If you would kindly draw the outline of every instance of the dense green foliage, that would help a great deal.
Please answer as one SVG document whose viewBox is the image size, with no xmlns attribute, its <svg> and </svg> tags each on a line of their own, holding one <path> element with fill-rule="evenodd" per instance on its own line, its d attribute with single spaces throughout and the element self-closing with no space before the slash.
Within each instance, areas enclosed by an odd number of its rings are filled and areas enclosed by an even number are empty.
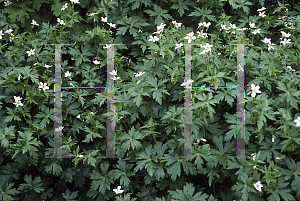
<svg viewBox="0 0 300 201">
<path fill-rule="evenodd" d="M 9 201 L 24 194 L 43 200 L 89 200 L 194 201 L 198 200 L 221 201 L 244 200 L 259 201 L 300 200 L 300 124 L 297 119 L 300 115 L 299 109 L 300 83 L 299 67 L 300 61 L 299 17 L 300 7 L 298 1 L 246 0 L 113 0 L 79 1 L 15 0 L 11 2 L 0 0 L 0 53 L 0 199 Z M 102 44 L 123 44 L 114 47 L 114 67 L 117 72 L 115 84 L 116 155 L 123 158 L 96 158 L 106 154 L 106 89 L 62 89 L 63 134 L 63 153 L 73 158 L 44 158 L 53 155 L 54 137 L 54 92 L 55 46 L 45 44 L 72 44 L 62 46 L 62 86 L 107 86 L 107 51 Z M 235 86 L 237 77 L 237 46 L 232 43 L 245 44 L 245 132 L 246 154 L 247 158 L 229 158 L 236 155 L 236 90 L 229 88 L 193 88 L 192 95 L 193 124 L 192 128 L 193 154 L 201 158 L 174 158 L 184 154 L 184 93 L 185 59 L 184 47 L 179 44 L 196 43 L 204 46 L 192 45 L 192 73 L 193 87 L 210 86 Z M 125 192 L 120 195 L 112 191 L 120 185 Z M 251 85 L 261 87 L 253 96 Z M 259 181 L 263 185 L 260 191 L 256 186 Z M 186 39 L 192 31 L 191 42 Z"/>
</svg>

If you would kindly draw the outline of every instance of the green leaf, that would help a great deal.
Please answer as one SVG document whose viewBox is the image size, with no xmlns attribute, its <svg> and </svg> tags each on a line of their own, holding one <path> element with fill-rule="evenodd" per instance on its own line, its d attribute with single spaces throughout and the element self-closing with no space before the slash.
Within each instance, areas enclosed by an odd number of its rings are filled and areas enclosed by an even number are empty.
<svg viewBox="0 0 300 201">
<path fill-rule="evenodd" d="M 46 190 L 41 186 L 44 184 L 40 181 L 42 181 L 40 176 L 36 176 L 34 180 L 32 182 L 32 175 L 30 175 L 26 174 L 24 178 L 24 180 L 27 182 L 24 184 L 20 184 L 20 188 L 19 186 L 18 190 L 25 190 L 26 193 L 29 190 L 33 190 L 38 193 L 41 193 L 39 192 Z"/>
<path fill-rule="evenodd" d="M 155 19 L 155 24 L 158 25 L 159 25 L 164 22 L 163 21 L 162 17 L 163 17 L 167 20 L 171 19 L 173 20 L 172 16 L 169 14 L 165 14 L 169 12 L 168 11 L 163 9 L 159 6 L 158 6 L 155 4 L 153 5 L 154 11 L 150 10 L 149 9 L 144 11 L 146 13 L 150 15 L 151 16 L 158 16 Z"/>
<path fill-rule="evenodd" d="M 183 190 L 180 190 L 178 189 L 175 191 L 170 190 L 168 191 L 172 197 L 171 201 L 185 201 L 189 200 L 198 201 L 206 201 L 209 196 L 206 193 L 202 194 L 202 192 L 198 192 L 194 195 L 195 188 L 192 183 L 186 183 L 186 184 L 183 188 Z"/>
<path fill-rule="evenodd" d="M 45 171 L 48 173 L 52 173 L 54 175 L 59 176 L 62 170 L 62 167 L 58 164 L 54 162 L 53 161 L 50 165 L 46 165 L 45 167 Z"/>
</svg>

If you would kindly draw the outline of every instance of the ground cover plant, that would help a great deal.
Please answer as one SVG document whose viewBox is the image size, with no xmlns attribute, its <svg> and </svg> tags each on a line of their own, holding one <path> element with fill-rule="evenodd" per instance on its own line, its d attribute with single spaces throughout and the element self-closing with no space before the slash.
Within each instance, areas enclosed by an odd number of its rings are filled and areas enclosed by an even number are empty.
<svg viewBox="0 0 300 201">
<path fill-rule="evenodd" d="M 155 201 L 196 200 L 222 201 L 243 200 L 259 201 L 300 200 L 300 117 L 299 106 L 300 86 L 299 66 L 300 60 L 299 17 L 300 7 L 298 1 L 236 0 L 99 0 L 95 1 L 79 0 L 66 1 L 26 0 L 0 1 L 0 139 L 0 200 L 7 200 L 129 200 Z M 62 58 L 61 81 L 63 86 L 74 87 L 62 90 L 62 125 L 59 129 L 62 135 L 62 154 L 72 158 L 45 158 L 54 154 L 54 90 L 55 46 L 46 44 L 70 44 L 61 46 Z M 245 73 L 244 105 L 245 109 L 245 158 L 231 158 L 236 155 L 236 83 L 238 70 Z M 115 155 L 123 158 L 96 158 L 106 155 L 107 141 L 107 89 L 95 89 L 107 86 L 108 74 L 114 79 L 115 113 Z M 192 91 L 192 145 L 194 158 L 175 158 L 184 155 L 184 111 L 185 87 L 195 87 Z M 192 75 L 190 80 L 185 79 L 185 44 L 202 44 L 191 46 L 191 57 Z M 114 46 L 114 71 L 107 72 L 107 51 L 112 44 L 124 44 Z M 246 44 L 244 52 L 244 68 L 237 68 L 237 44 Z M 76 88 L 86 86 L 95 88 Z M 213 89 L 205 86 L 218 87 Z"/>
</svg>

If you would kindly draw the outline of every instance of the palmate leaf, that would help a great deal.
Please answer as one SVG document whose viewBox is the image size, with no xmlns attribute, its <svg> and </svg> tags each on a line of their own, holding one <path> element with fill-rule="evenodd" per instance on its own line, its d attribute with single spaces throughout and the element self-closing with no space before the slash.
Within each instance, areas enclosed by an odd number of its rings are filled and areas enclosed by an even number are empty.
<svg viewBox="0 0 300 201">
<path fill-rule="evenodd" d="M 204 18 L 208 18 L 207 19 L 215 22 L 219 22 L 215 19 L 215 16 L 214 15 L 210 15 L 212 12 L 212 10 L 208 9 L 202 7 L 201 9 L 197 7 L 194 9 L 197 11 L 192 12 L 187 16 L 194 16 L 196 17 L 201 16 L 201 20 L 202 22 L 206 22 L 206 19 Z"/>
<path fill-rule="evenodd" d="M 29 12 L 35 12 L 35 10 L 28 7 L 27 6 L 28 2 L 24 1 L 20 1 L 20 2 L 13 4 L 7 7 L 7 8 L 3 10 L 10 15 L 8 16 L 12 23 L 16 22 L 16 20 L 21 21 L 22 24 L 25 25 L 25 18 L 30 19 L 28 11 Z M 14 35 L 16 35 L 15 33 Z"/>
<path fill-rule="evenodd" d="M 0 128 L 0 136 L 1 146 L 5 148 L 7 148 L 9 144 L 9 140 L 10 140 L 15 138 L 14 129 L 15 126 L 6 127 L 6 124 L 4 124 L 4 128 Z"/>
<path fill-rule="evenodd" d="M 163 9 L 155 4 L 154 3 L 153 9 L 154 7 L 154 11 L 150 10 L 149 9 L 144 11 L 145 12 L 151 16 L 158 16 L 155 19 L 155 24 L 158 25 L 159 25 L 164 22 L 163 21 L 162 17 L 163 17 L 167 20 L 171 19 L 173 20 L 172 16 L 169 14 L 165 14 L 169 12 L 168 11 Z"/>
<path fill-rule="evenodd" d="M 47 165 L 45 166 L 45 170 L 47 173 L 51 173 L 56 176 L 59 176 L 62 170 L 62 167 L 58 164 L 54 162 L 53 162 L 49 165 Z"/>
<path fill-rule="evenodd" d="M 23 79 L 30 78 L 32 81 L 33 82 L 39 85 L 40 84 L 38 79 L 39 77 L 39 76 L 35 69 L 31 69 L 33 68 L 30 66 L 24 66 L 26 67 L 21 67 L 16 69 L 16 71 L 22 74 L 23 75 Z"/>
<path fill-rule="evenodd" d="M 42 181 L 40 176 L 36 176 L 34 180 L 32 182 L 32 175 L 30 175 L 26 174 L 24 178 L 24 180 L 27 182 L 24 184 L 20 184 L 20 188 L 19 186 L 18 190 L 25 190 L 26 193 L 29 190 L 33 190 L 38 193 L 41 193 L 39 192 L 46 190 L 42 187 L 43 183 L 40 181 Z"/>
<path fill-rule="evenodd" d="M 183 188 L 183 190 L 180 190 L 178 189 L 175 191 L 170 190 L 168 191 L 172 197 L 171 201 L 185 201 L 189 200 L 198 201 L 206 201 L 209 196 L 206 193 L 202 194 L 202 192 L 198 192 L 194 195 L 195 188 L 192 183 L 186 183 L 186 184 Z"/>
<path fill-rule="evenodd" d="M 188 0 L 177 0 L 176 3 L 175 1 L 171 7 L 171 9 L 175 9 L 178 10 L 178 11 L 180 15 L 181 18 L 184 13 L 184 10 L 188 10 L 190 9 L 186 6 L 194 6 L 193 2 L 192 2 Z"/>
<path fill-rule="evenodd" d="M 15 199 L 11 196 L 9 195 L 14 195 L 18 193 L 20 193 L 20 191 L 19 191 L 14 188 L 12 188 L 14 185 L 14 183 L 7 182 L 7 179 L 3 179 L 1 182 L 0 187 L 0 200 L 7 201 L 5 200 L 10 201 Z"/>
<path fill-rule="evenodd" d="M 291 189 L 290 189 L 286 187 L 290 184 L 287 182 L 283 182 L 286 180 L 282 177 L 278 178 L 276 190 L 272 192 L 272 196 L 271 194 L 267 199 L 271 201 L 279 201 L 283 199 L 280 199 L 279 195 L 284 199 L 282 200 L 289 201 L 296 201 L 296 200 L 293 195 L 290 194 Z"/>
<path fill-rule="evenodd" d="M 32 136 L 33 133 L 28 130 L 27 130 L 24 132 L 18 131 L 19 135 L 19 137 L 16 144 L 12 146 L 16 151 L 12 158 L 18 153 L 22 151 L 23 154 L 27 152 L 29 152 L 30 156 L 36 156 L 38 151 L 37 147 L 39 147 L 39 145 L 43 145 L 43 143 L 39 141 L 37 141 L 37 139 Z"/>
</svg>

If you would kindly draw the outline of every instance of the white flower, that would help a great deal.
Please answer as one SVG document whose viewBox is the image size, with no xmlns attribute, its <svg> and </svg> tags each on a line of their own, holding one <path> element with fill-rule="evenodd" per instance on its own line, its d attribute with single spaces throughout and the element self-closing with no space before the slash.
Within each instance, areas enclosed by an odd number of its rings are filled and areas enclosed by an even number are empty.
<svg viewBox="0 0 300 201">
<path fill-rule="evenodd" d="M 34 25 L 40 26 L 38 25 L 40 24 L 36 24 L 38 23 L 33 19 L 31 24 Z"/>
<path fill-rule="evenodd" d="M 70 0 L 71 2 L 79 4 L 80 3 L 79 0 Z"/>
<path fill-rule="evenodd" d="M 121 190 L 121 186 L 118 186 L 117 189 L 113 189 L 113 190 L 116 194 L 120 194 L 123 193 L 124 190 Z"/>
<path fill-rule="evenodd" d="M 253 160 L 257 159 L 256 158 L 256 153 L 252 153 L 251 156 L 253 156 Z"/>
<path fill-rule="evenodd" d="M 108 73 L 114 76 L 117 75 L 117 71 L 115 70 L 114 70 L 111 72 Z"/>
<path fill-rule="evenodd" d="M 60 126 L 60 127 L 55 129 L 56 133 L 57 132 L 63 131 L 61 130 L 65 127 Z"/>
<path fill-rule="evenodd" d="M 107 17 L 103 17 L 105 18 L 101 17 L 101 21 L 106 22 L 107 22 Z"/>
<path fill-rule="evenodd" d="M 146 72 L 142 72 L 138 73 L 137 74 L 135 73 L 132 74 L 136 74 L 135 77 L 139 77 L 145 73 Z"/>
<path fill-rule="evenodd" d="M 274 135 L 272 135 L 272 141 L 273 143 L 275 138 Z"/>
<path fill-rule="evenodd" d="M 300 125 L 300 116 L 298 116 L 298 118 L 293 121 L 295 122 L 297 127 L 299 127 Z"/>
<path fill-rule="evenodd" d="M 277 160 L 281 160 L 281 158 L 280 157 L 276 157 Z"/>
<path fill-rule="evenodd" d="M 256 35 L 258 33 L 260 33 L 260 29 L 261 28 L 257 29 L 255 31 L 251 32 Z"/>
<path fill-rule="evenodd" d="M 43 89 L 45 91 L 47 89 L 49 89 L 49 87 L 45 85 L 47 85 L 47 83 L 44 83 L 40 82 L 40 84 L 39 88 Z"/>
<path fill-rule="evenodd" d="M 97 65 L 98 64 L 100 64 L 100 61 L 96 60 L 94 60 L 93 63 Z"/>
<path fill-rule="evenodd" d="M 203 33 L 203 30 L 200 31 L 202 32 L 197 31 L 198 35 L 198 37 L 200 37 L 204 38 L 204 39 L 208 37 L 207 33 Z"/>
<path fill-rule="evenodd" d="M 104 49 L 112 47 L 112 44 L 106 44 L 106 46 L 102 48 L 104 48 Z"/>
<path fill-rule="evenodd" d="M 0 39 L 2 39 L 2 35 L 6 35 L 3 33 L 3 30 L 0 30 Z"/>
<path fill-rule="evenodd" d="M 38 63 L 37 61 L 34 65 L 33 63 L 34 66 L 38 64 Z"/>
<path fill-rule="evenodd" d="M 14 96 L 15 101 L 19 101 L 23 99 L 22 98 L 21 99 L 19 95 L 18 97 Z"/>
<path fill-rule="evenodd" d="M 294 71 L 296 70 L 294 70 L 289 66 L 287 66 L 288 69 Z"/>
<path fill-rule="evenodd" d="M 16 105 L 16 107 L 20 106 L 24 106 L 23 105 L 20 100 L 16 100 L 15 98 L 15 101 L 16 102 L 12 103 Z"/>
<path fill-rule="evenodd" d="M 140 80 L 136 83 L 139 84 L 141 80 Z"/>
<path fill-rule="evenodd" d="M 84 156 L 82 155 L 77 155 L 77 157 L 81 157 L 80 158 Z"/>
<path fill-rule="evenodd" d="M 249 25 L 251 28 L 255 28 L 254 25 L 255 27 L 255 23 L 249 23 Z"/>
<path fill-rule="evenodd" d="M 188 43 L 191 43 L 192 40 L 197 38 L 194 36 L 194 32 L 193 31 L 189 33 L 188 33 L 186 37 L 183 39 L 188 39 Z"/>
<path fill-rule="evenodd" d="M 71 75 L 71 74 L 68 70 L 65 74 L 65 77 L 70 77 Z"/>
<path fill-rule="evenodd" d="M 91 112 L 92 115 L 95 113 Z"/>
<path fill-rule="evenodd" d="M 107 23 L 110 27 L 116 28 L 115 25 L 117 24 Z"/>
<path fill-rule="evenodd" d="M 13 2 L 10 2 L 9 0 L 4 2 L 5 6 L 7 6 L 11 4 Z"/>
<path fill-rule="evenodd" d="M 267 9 L 265 7 L 261 7 L 263 8 L 257 10 L 257 12 L 259 12 Z"/>
<path fill-rule="evenodd" d="M 183 43 L 179 43 L 181 44 L 176 44 L 176 45 L 175 49 L 179 48 L 183 46 Z"/>
<path fill-rule="evenodd" d="M 65 10 L 67 7 L 67 2 L 61 9 L 61 10 Z"/>
<path fill-rule="evenodd" d="M 46 65 L 42 67 L 44 67 L 48 68 L 53 66 L 51 65 L 44 64 Z"/>
<path fill-rule="evenodd" d="M 10 37 L 9 36 L 10 42 L 14 39 L 14 35 L 12 33 Z"/>
<path fill-rule="evenodd" d="M 292 34 L 290 33 L 286 33 L 283 31 L 281 31 L 281 32 L 284 38 L 285 37 L 288 37 Z"/>
<path fill-rule="evenodd" d="M 203 54 L 207 52 L 211 51 L 211 47 L 214 46 L 209 44 L 209 43 L 205 43 L 207 44 L 203 46 L 202 44 L 201 47 L 204 48 L 203 52 L 202 52 L 198 54 Z"/>
<path fill-rule="evenodd" d="M 191 80 L 188 80 L 188 81 L 181 84 L 181 86 L 186 86 L 186 88 L 189 88 L 189 85 L 195 81 Z"/>
<path fill-rule="evenodd" d="M 59 25 L 65 25 L 64 21 L 62 20 L 59 19 L 61 18 L 57 18 L 57 22 L 61 24 Z"/>
<path fill-rule="evenodd" d="M 207 23 L 203 22 L 204 27 L 208 27 L 207 28 L 212 24 L 209 22 Z"/>
<path fill-rule="evenodd" d="M 159 41 L 159 38 L 156 36 L 154 36 L 150 35 L 149 37 L 151 38 L 147 41 L 153 41 L 151 42 Z"/>
<path fill-rule="evenodd" d="M 268 45 L 268 51 L 270 51 L 270 49 L 274 49 L 274 47 L 272 47 L 269 43 Z M 273 43 L 272 45 L 274 45 Z"/>
<path fill-rule="evenodd" d="M 92 16 L 98 13 L 92 13 L 87 16 Z"/>
<path fill-rule="evenodd" d="M 228 29 L 227 27 L 226 29 L 226 25 L 221 25 L 221 29 L 229 30 Z"/>
<path fill-rule="evenodd" d="M 289 42 L 292 40 L 290 39 L 287 40 L 285 37 L 283 42 L 282 40 L 280 43 L 283 43 L 281 44 L 285 45 L 292 42 Z"/>
<path fill-rule="evenodd" d="M 261 187 L 263 187 L 263 186 L 259 180 L 258 182 L 254 184 L 254 187 L 257 189 L 255 190 L 261 191 Z"/>
<path fill-rule="evenodd" d="M 157 26 L 157 30 L 159 31 L 163 31 L 164 27 L 165 26 L 167 25 L 162 23 L 161 24 L 160 26 Z"/>
<path fill-rule="evenodd" d="M 26 51 L 26 52 L 28 55 L 29 56 L 36 54 L 35 53 L 35 49 L 30 49 L 30 51 Z"/>
<path fill-rule="evenodd" d="M 152 35 L 148 36 L 151 38 L 147 41 L 151 41 L 154 42 L 159 40 L 160 39 L 156 36 L 153 37 Z"/>
<path fill-rule="evenodd" d="M 256 96 L 256 93 L 261 93 L 260 89 L 259 91 L 260 87 L 261 86 L 256 86 L 253 84 L 251 84 L 251 86 L 252 94 L 250 91 L 247 95 L 250 93 L 251 93 L 251 96 L 254 97 Z"/>
<path fill-rule="evenodd" d="M 172 21 L 172 22 L 176 28 L 177 28 L 181 27 L 182 23 L 177 23 L 176 21 Z"/>
<path fill-rule="evenodd" d="M 264 17 L 266 17 L 265 12 L 259 12 L 259 16 Z"/>
<path fill-rule="evenodd" d="M 6 30 L 5 33 L 11 34 L 13 31 L 12 29 L 8 29 L 10 30 Z"/>
<path fill-rule="evenodd" d="M 115 78 L 117 77 L 112 77 L 114 78 L 110 78 L 114 80 L 120 79 L 120 77 Z"/>
<path fill-rule="evenodd" d="M 235 24 L 231 24 L 230 22 L 230 28 L 236 29 L 237 28 Z"/>
<path fill-rule="evenodd" d="M 79 119 L 80 118 L 80 114 L 77 116 L 75 117 Z"/>
<path fill-rule="evenodd" d="M 271 44 L 271 39 L 265 38 L 263 39 L 265 40 L 261 40 L 265 43 Z"/>
</svg>

